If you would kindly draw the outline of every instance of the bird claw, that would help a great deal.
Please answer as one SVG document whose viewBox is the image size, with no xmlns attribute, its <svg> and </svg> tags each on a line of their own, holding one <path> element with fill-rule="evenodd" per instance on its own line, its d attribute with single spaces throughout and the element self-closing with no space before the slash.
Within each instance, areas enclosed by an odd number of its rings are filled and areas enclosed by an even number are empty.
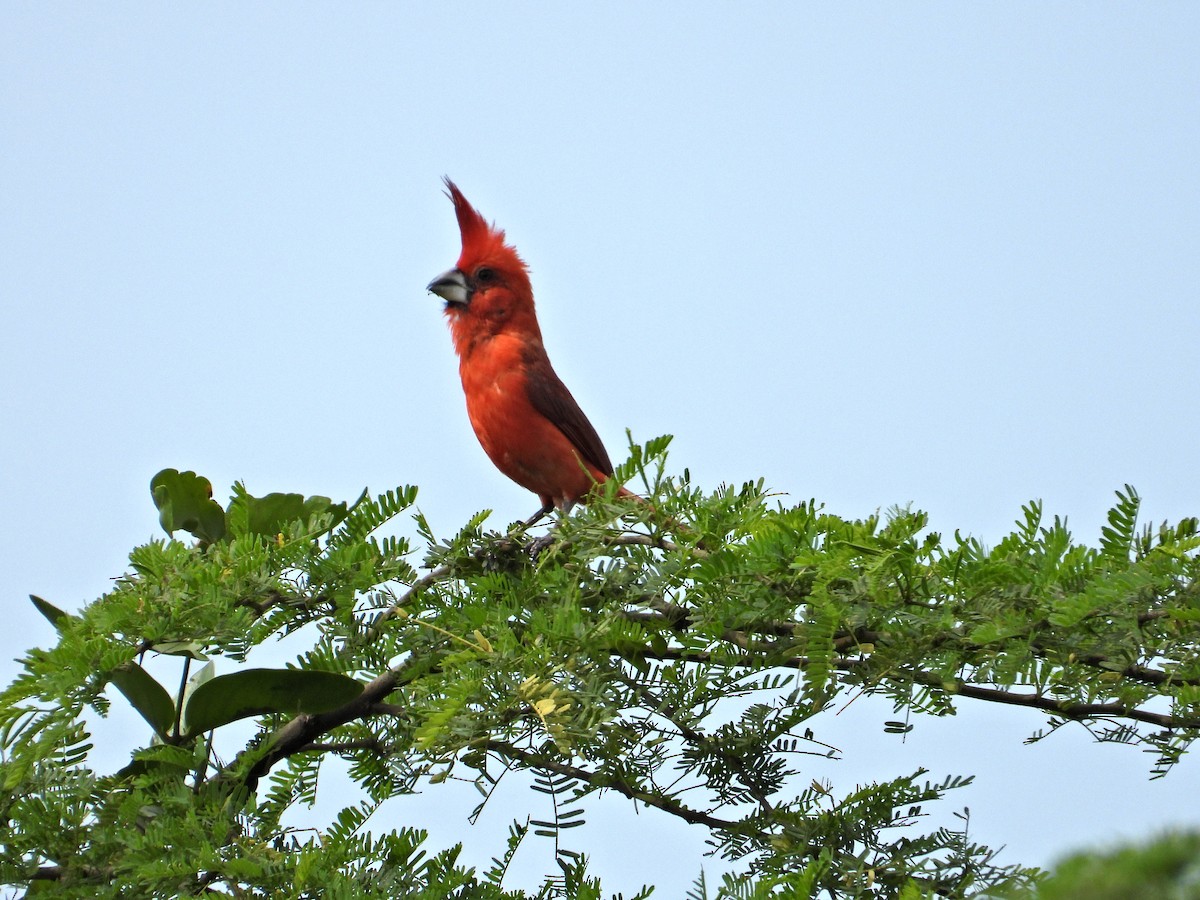
<svg viewBox="0 0 1200 900">
<path fill-rule="evenodd" d="M 530 555 L 534 561 L 547 549 L 556 542 L 557 538 L 553 530 L 531 541 L 527 548 Z"/>
</svg>

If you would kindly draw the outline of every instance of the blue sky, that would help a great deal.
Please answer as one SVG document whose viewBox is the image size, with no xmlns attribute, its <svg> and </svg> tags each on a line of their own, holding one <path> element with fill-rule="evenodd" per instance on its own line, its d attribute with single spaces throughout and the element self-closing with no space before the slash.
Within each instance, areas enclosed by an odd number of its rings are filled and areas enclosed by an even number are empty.
<svg viewBox="0 0 1200 900">
<path fill-rule="evenodd" d="M 0 597 L 10 621 L 4 660 L 52 636 L 24 598 L 31 591 L 69 609 L 99 595 L 157 526 L 147 482 L 163 466 L 197 469 L 222 490 L 239 478 L 256 494 L 280 490 L 353 498 L 361 489 L 418 483 L 421 507 L 443 534 L 487 506 L 501 524 L 534 511 L 536 500 L 495 472 L 470 433 L 440 305 L 423 287 L 457 258 L 457 228 L 438 179 L 448 173 L 530 262 L 549 354 L 617 459 L 628 427 L 638 440 L 673 433 L 672 466 L 708 486 L 760 478 L 797 501 L 814 496 L 845 517 L 909 502 L 931 513 L 933 527 L 996 541 L 1031 497 L 1093 539 L 1116 488 L 1133 483 L 1151 520 L 1200 514 L 1197 347 L 1200 343 L 1200 7 L 1193 4 L 609 4 L 605 6 L 510 4 L 5 4 L 0 7 L 0 497 Z M 922 724 L 901 749 L 868 714 L 847 731 L 836 784 L 900 773 L 897 764 L 981 775 L 968 797 L 975 839 L 1010 846 L 1010 861 L 1044 862 L 1064 849 L 1173 823 L 1198 824 L 1194 759 L 1163 782 L 1147 782 L 1150 759 L 1129 748 L 1090 745 L 1082 731 L 1023 747 L 1037 720 L 1005 710 L 966 711 L 955 721 Z M 698 837 L 683 832 L 675 867 L 663 870 L 658 836 L 679 831 L 645 814 L 637 842 L 608 856 L 653 848 L 643 870 L 614 876 L 613 891 L 643 879 L 686 885 L 700 866 Z"/>
</svg>

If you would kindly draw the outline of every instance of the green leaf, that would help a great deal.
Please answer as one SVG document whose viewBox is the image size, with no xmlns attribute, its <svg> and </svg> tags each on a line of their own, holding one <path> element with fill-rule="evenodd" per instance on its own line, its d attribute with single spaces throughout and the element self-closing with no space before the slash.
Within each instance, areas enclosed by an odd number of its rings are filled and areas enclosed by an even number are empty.
<svg viewBox="0 0 1200 900">
<path fill-rule="evenodd" d="M 35 595 L 30 594 L 29 596 L 36 609 L 61 633 L 64 631 L 66 621 L 72 617 L 69 614 L 43 599 Z"/>
<path fill-rule="evenodd" d="M 262 714 L 276 713 L 287 715 L 321 713 L 341 706 L 357 697 L 362 692 L 362 685 L 352 678 L 337 673 L 313 670 L 249 669 L 217 677 L 197 687 L 188 700 L 184 710 L 185 733 L 192 735 L 211 730 L 239 719 Z"/>
<path fill-rule="evenodd" d="M 208 480 L 191 471 L 180 472 L 169 468 L 158 472 L 151 480 L 152 496 L 160 514 L 160 523 L 169 536 L 179 529 L 187 531 L 203 542 L 210 543 L 221 539 L 225 533 L 225 511 L 212 498 L 212 487 Z"/>
<path fill-rule="evenodd" d="M 160 737 L 166 738 L 173 723 L 175 710 L 174 703 L 169 693 L 138 664 L 129 662 L 114 670 L 110 676 L 110 680 L 150 725 Z"/>
<path fill-rule="evenodd" d="M 334 504 L 330 498 L 322 496 L 305 497 L 297 493 L 272 493 L 260 498 L 243 493 L 234 502 L 244 504 L 247 514 L 247 533 L 272 536 L 285 531 L 292 522 L 307 522 L 314 516 L 324 513 L 333 516 L 326 529 L 331 529 L 345 519 L 349 512 L 347 502 Z"/>
<path fill-rule="evenodd" d="M 142 757 L 136 756 L 131 762 L 114 773 L 113 778 L 120 782 L 127 782 L 139 776 L 151 773 L 158 773 L 174 779 L 180 778 L 193 770 L 191 766 L 182 765 L 174 760 L 166 761 L 157 758 L 149 759 Z"/>
<path fill-rule="evenodd" d="M 162 641 L 150 645 L 150 649 L 159 654 L 188 657 L 201 662 L 208 660 L 208 656 L 201 651 L 201 645 L 192 641 Z"/>
<path fill-rule="evenodd" d="M 1100 543 L 1102 555 L 1113 563 L 1128 565 L 1136 531 L 1137 516 L 1140 506 L 1140 499 L 1135 489 L 1126 483 L 1124 492 L 1116 491 L 1118 502 L 1108 513 L 1108 526 L 1103 527 Z"/>
</svg>

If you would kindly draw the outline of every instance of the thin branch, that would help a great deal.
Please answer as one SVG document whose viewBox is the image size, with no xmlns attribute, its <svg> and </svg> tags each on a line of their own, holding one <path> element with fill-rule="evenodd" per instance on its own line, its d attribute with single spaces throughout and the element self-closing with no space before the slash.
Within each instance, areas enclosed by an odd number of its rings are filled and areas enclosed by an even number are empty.
<svg viewBox="0 0 1200 900">
<path fill-rule="evenodd" d="M 1139 665 L 1130 665 L 1122 669 L 1111 669 L 1111 658 L 1104 655 L 1095 654 L 1079 657 L 1077 661 L 1090 667 L 1103 669 L 1106 671 L 1115 672 L 1125 678 L 1157 687 L 1173 685 L 1195 686 L 1200 685 L 1200 677 L 1181 677 L 1161 670 Z"/>
<path fill-rule="evenodd" d="M 958 679 L 948 680 L 936 673 L 919 670 L 881 676 L 882 680 L 900 683 L 914 681 L 930 687 L 941 688 L 948 693 L 985 701 L 1040 709 L 1056 716 L 1077 720 L 1097 718 L 1124 718 L 1167 729 L 1200 728 L 1200 719 L 1186 718 L 1151 712 L 1117 703 L 1084 703 L 1061 700 L 1038 693 L 1020 693 L 1004 689 L 983 687 Z M 656 651 L 647 648 L 639 652 L 611 651 L 627 660 L 631 655 L 642 660 L 670 660 L 737 667 L 762 668 L 761 659 L 749 653 L 738 655 L 717 655 L 707 651 L 694 651 L 672 648 Z M 834 657 L 829 664 L 836 670 L 849 673 L 861 672 L 870 660 L 863 658 Z M 802 656 L 780 658 L 774 665 L 785 668 L 808 668 L 811 660 Z"/>
<path fill-rule="evenodd" d="M 491 738 L 485 743 L 486 748 L 505 758 L 519 760 L 529 767 L 542 769 L 561 775 L 569 776 L 585 782 L 598 789 L 611 789 L 631 799 L 661 810 L 677 817 L 690 824 L 699 824 L 729 832 L 758 836 L 760 830 L 743 822 L 718 818 L 683 805 L 669 798 L 638 789 L 622 779 L 565 764 L 532 751 L 528 751 Z"/>
<path fill-rule="evenodd" d="M 633 694 L 637 695 L 646 709 L 664 718 L 676 728 L 679 735 L 686 741 L 711 753 L 718 753 L 736 774 L 743 786 L 758 803 L 764 812 L 769 815 L 774 811 L 774 807 L 767 796 L 754 782 L 747 771 L 745 762 L 740 756 L 729 753 L 707 735 L 692 728 L 679 720 L 679 710 L 672 704 L 665 701 L 651 689 L 622 672 L 616 676 Z"/>
<path fill-rule="evenodd" d="M 449 575 L 453 568 L 448 564 L 443 564 L 433 569 L 428 573 L 415 581 L 398 599 L 380 614 L 370 628 L 362 637 L 363 643 L 371 643 L 379 637 L 383 624 L 396 616 L 415 595 Z"/>
<path fill-rule="evenodd" d="M 425 575 L 413 582 L 401 596 L 378 616 L 370 629 L 360 639 L 367 644 L 378 638 L 385 623 L 396 616 L 417 594 L 450 575 L 453 570 L 452 564 L 442 564 L 431 570 Z M 497 549 L 511 549 L 515 547 L 515 539 L 543 517 L 549 511 L 544 508 L 526 520 L 516 523 L 503 538 L 496 542 L 492 542 L 478 548 L 472 552 L 472 558 L 478 561 L 494 555 Z"/>
<path fill-rule="evenodd" d="M 989 688 L 968 683 L 960 679 L 955 679 L 947 686 L 945 679 L 935 673 L 925 672 L 910 673 L 911 679 L 927 686 L 940 687 L 953 694 L 991 702 L 1036 708 L 1060 717 L 1076 720 L 1100 718 L 1126 718 L 1167 729 L 1190 728 L 1200 728 L 1200 719 L 1190 719 L 1155 713 L 1117 703 L 1099 703 L 1093 704 L 1060 700 L 1037 693 L 1020 693 L 997 688 Z"/>
<path fill-rule="evenodd" d="M 1182 676 L 1144 665 L 1132 664 L 1120 669 L 1113 669 L 1111 657 L 1100 654 L 1077 656 L 1074 660 L 1080 664 L 1114 673 L 1130 680 L 1156 687 L 1175 685 L 1186 686 L 1200 686 L 1200 676 Z M 661 626 L 677 632 L 686 631 L 692 624 L 691 611 L 684 607 L 661 600 L 652 600 L 645 603 L 654 611 L 626 611 L 621 614 L 623 618 L 647 626 Z M 741 624 L 739 632 L 727 631 L 723 638 L 744 649 L 748 646 L 743 635 L 750 634 L 785 637 L 794 636 L 802 625 L 798 622 L 768 621 Z M 889 638 L 888 633 L 869 629 L 861 628 L 835 635 L 833 644 L 836 651 L 851 650 L 863 644 L 887 645 Z M 933 646 L 938 648 L 950 645 L 965 652 L 977 652 L 985 650 L 985 646 L 966 642 L 961 634 L 951 631 L 933 639 Z M 1050 653 L 1041 643 L 1035 641 L 1029 647 L 1038 658 L 1045 659 Z M 1148 621 L 1158 617 L 1147 614 L 1138 618 Z"/>
<path fill-rule="evenodd" d="M 613 537 L 611 543 L 615 545 L 623 545 L 644 546 L 669 552 L 679 552 L 684 549 L 680 545 L 661 537 L 630 531 L 618 534 Z M 695 546 L 686 548 L 688 553 L 697 559 L 707 559 L 710 555 L 709 551 Z"/>
<path fill-rule="evenodd" d="M 174 718 L 171 733 L 172 739 L 179 739 L 181 732 L 181 722 L 184 704 L 185 692 L 189 675 L 191 656 L 184 656 L 180 684 L 175 702 Z"/>
<path fill-rule="evenodd" d="M 389 755 L 392 749 L 376 738 L 349 740 L 337 742 L 315 742 L 299 748 L 296 752 L 323 752 L 340 753 L 355 750 L 368 750 L 380 757 L 385 757 Z"/>
</svg>

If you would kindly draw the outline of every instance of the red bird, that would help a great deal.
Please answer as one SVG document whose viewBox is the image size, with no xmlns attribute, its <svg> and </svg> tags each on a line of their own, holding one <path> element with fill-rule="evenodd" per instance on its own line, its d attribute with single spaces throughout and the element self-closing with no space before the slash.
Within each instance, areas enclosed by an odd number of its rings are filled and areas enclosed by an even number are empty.
<svg viewBox="0 0 1200 900">
<path fill-rule="evenodd" d="M 505 232 L 489 224 L 448 178 L 444 180 L 458 219 L 462 248 L 456 267 L 435 278 L 427 288 L 445 301 L 470 422 L 486 454 L 507 477 L 538 495 L 543 505 L 539 517 L 556 506 L 566 510 L 613 475 L 613 467 L 598 434 L 551 365 L 541 338 L 527 266 L 505 238 Z"/>
</svg>

